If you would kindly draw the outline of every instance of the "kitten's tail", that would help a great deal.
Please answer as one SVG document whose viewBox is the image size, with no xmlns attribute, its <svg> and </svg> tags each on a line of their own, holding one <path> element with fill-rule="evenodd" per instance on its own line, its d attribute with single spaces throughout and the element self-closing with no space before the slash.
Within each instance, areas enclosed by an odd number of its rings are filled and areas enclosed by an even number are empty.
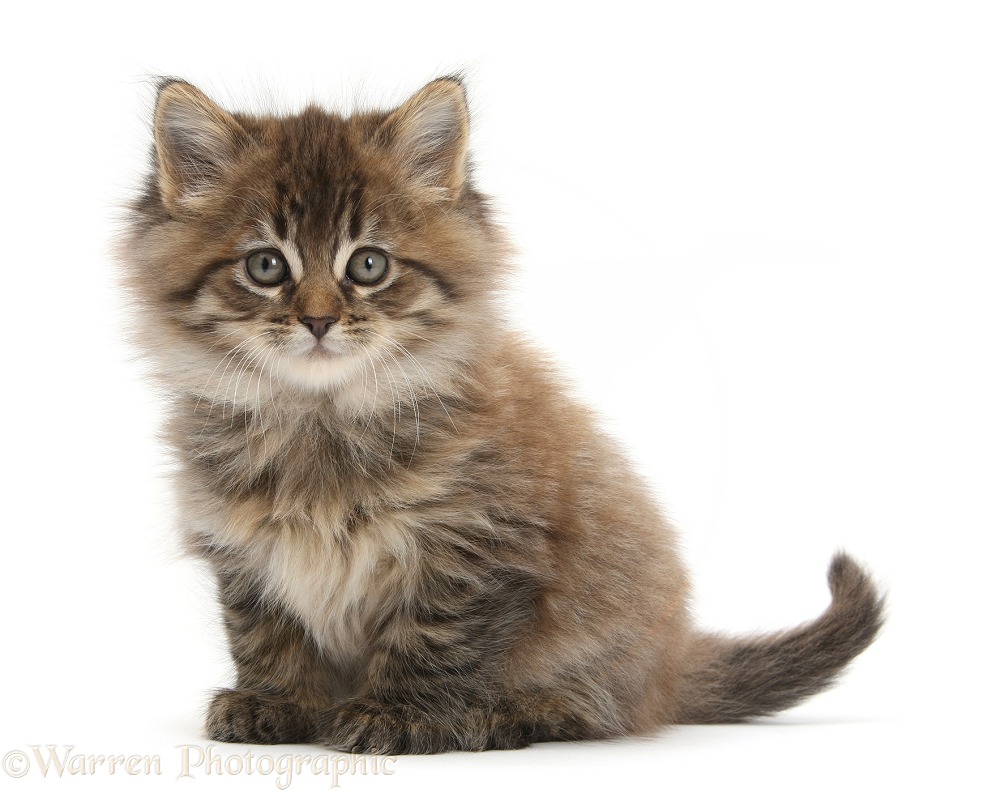
<svg viewBox="0 0 992 793">
<path fill-rule="evenodd" d="M 883 620 L 883 598 L 864 570 L 846 554 L 838 553 L 833 559 L 827 575 L 833 602 L 823 615 L 806 625 L 776 634 L 745 638 L 732 638 L 698 633 L 690 648 L 688 670 L 681 687 L 675 722 L 685 724 L 720 723 L 736 722 L 785 709 L 829 686 L 847 664 L 870 644 L 880 630 Z"/>
</svg>

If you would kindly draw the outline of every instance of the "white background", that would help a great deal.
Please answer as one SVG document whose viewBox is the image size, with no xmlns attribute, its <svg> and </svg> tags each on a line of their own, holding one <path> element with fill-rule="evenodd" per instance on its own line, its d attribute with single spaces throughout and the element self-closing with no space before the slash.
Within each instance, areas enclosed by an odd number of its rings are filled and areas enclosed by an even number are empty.
<svg viewBox="0 0 992 793">
<path fill-rule="evenodd" d="M 233 107 L 291 109 L 310 99 L 335 108 L 396 103 L 433 76 L 464 68 L 470 86 L 478 183 L 497 197 L 520 254 L 511 318 L 556 355 L 655 487 L 680 531 L 696 585 L 695 609 L 703 626 L 737 631 L 782 628 L 813 616 L 828 603 L 824 575 L 831 551 L 843 546 L 867 563 L 889 592 L 889 626 L 839 687 L 782 716 L 752 726 L 675 728 L 653 738 L 594 745 L 546 745 L 518 752 L 399 759 L 391 776 L 346 778 L 342 787 L 355 790 L 669 789 L 850 790 L 983 787 L 987 708 L 991 404 L 992 27 L 985 3 L 815 3 L 560 4 L 217 3 L 16 5 L 5 11 L 0 132 L 4 355 L 1 591 L 3 607 L 1 753 L 54 743 L 88 754 L 159 754 L 163 776 L 46 780 L 46 789 L 276 789 L 274 777 L 206 775 L 177 781 L 180 743 L 199 743 L 206 693 L 230 674 L 209 582 L 175 551 L 166 459 L 154 438 L 160 407 L 120 337 L 126 315 L 109 251 L 118 212 L 146 166 L 154 74 L 182 75 Z M 35 766 L 18 782 L 0 773 L 0 789 L 24 790 L 43 784 Z M 291 790 L 329 789 L 329 778 L 302 775 Z"/>
</svg>

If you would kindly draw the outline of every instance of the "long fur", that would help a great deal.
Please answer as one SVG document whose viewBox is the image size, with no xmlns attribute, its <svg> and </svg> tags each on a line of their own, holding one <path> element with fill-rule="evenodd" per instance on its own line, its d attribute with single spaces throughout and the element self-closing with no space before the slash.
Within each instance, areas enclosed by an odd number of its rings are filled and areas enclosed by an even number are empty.
<svg viewBox="0 0 992 793">
<path fill-rule="evenodd" d="M 135 335 L 172 400 L 166 434 L 179 466 L 176 482 L 185 544 L 214 568 L 237 676 L 236 688 L 217 692 L 208 710 L 207 731 L 216 740 L 266 743 L 312 741 L 348 750 L 396 753 L 520 747 L 534 741 L 599 738 L 650 731 L 670 723 L 734 721 L 785 708 L 826 686 L 872 639 L 881 625 L 881 598 L 864 573 L 846 556 L 837 556 L 829 572 L 834 605 L 806 627 L 768 637 L 724 640 L 693 629 L 686 608 L 688 584 L 671 529 L 616 445 L 563 389 L 553 366 L 506 326 L 495 298 L 510 273 L 508 247 L 472 177 L 467 154 L 468 112 L 459 80 L 436 80 L 395 111 L 341 117 L 313 107 L 283 118 L 228 113 L 186 82 L 162 81 L 156 109 L 153 166 L 120 253 L 136 305 Z M 368 247 L 386 253 L 390 266 L 382 282 L 366 286 L 349 276 L 351 256 Z M 286 263 L 286 281 L 270 286 L 252 280 L 245 261 L 254 250 L 274 251 Z M 315 318 L 330 329 L 321 339 L 302 318 Z"/>
</svg>

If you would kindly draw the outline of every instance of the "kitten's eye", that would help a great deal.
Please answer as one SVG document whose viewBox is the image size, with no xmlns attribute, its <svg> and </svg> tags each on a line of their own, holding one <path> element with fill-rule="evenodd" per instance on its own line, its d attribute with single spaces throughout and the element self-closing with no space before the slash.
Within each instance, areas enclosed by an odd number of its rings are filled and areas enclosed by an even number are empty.
<svg viewBox="0 0 992 793">
<path fill-rule="evenodd" d="M 375 249 L 362 249 L 354 253 L 349 260 L 346 269 L 346 274 L 353 282 L 364 285 L 372 285 L 383 279 L 388 269 L 388 257 L 383 253 Z"/>
<path fill-rule="evenodd" d="M 282 257 L 272 251 L 258 251 L 248 256 L 246 262 L 246 269 L 250 277 L 260 285 L 271 286 L 281 283 L 287 277 L 289 270 L 288 265 Z"/>
</svg>

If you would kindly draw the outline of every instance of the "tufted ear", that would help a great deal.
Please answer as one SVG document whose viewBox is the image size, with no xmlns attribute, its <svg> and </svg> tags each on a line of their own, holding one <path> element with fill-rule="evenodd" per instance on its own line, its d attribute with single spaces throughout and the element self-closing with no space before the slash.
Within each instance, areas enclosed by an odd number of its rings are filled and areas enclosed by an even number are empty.
<svg viewBox="0 0 992 793">
<path fill-rule="evenodd" d="M 457 78 L 446 77 L 432 81 L 386 118 L 381 131 L 382 137 L 397 157 L 411 179 L 427 188 L 440 189 L 450 197 L 455 198 L 465 182 L 467 169 L 468 111 L 464 87 Z"/>
<path fill-rule="evenodd" d="M 181 81 L 166 81 L 160 87 L 154 117 L 154 133 L 160 191 L 163 201 L 171 210 L 181 210 L 195 203 L 196 198 L 216 183 L 223 171 L 234 163 L 240 150 L 247 140 L 247 135 L 236 119 L 213 102 L 192 85 Z"/>
</svg>

